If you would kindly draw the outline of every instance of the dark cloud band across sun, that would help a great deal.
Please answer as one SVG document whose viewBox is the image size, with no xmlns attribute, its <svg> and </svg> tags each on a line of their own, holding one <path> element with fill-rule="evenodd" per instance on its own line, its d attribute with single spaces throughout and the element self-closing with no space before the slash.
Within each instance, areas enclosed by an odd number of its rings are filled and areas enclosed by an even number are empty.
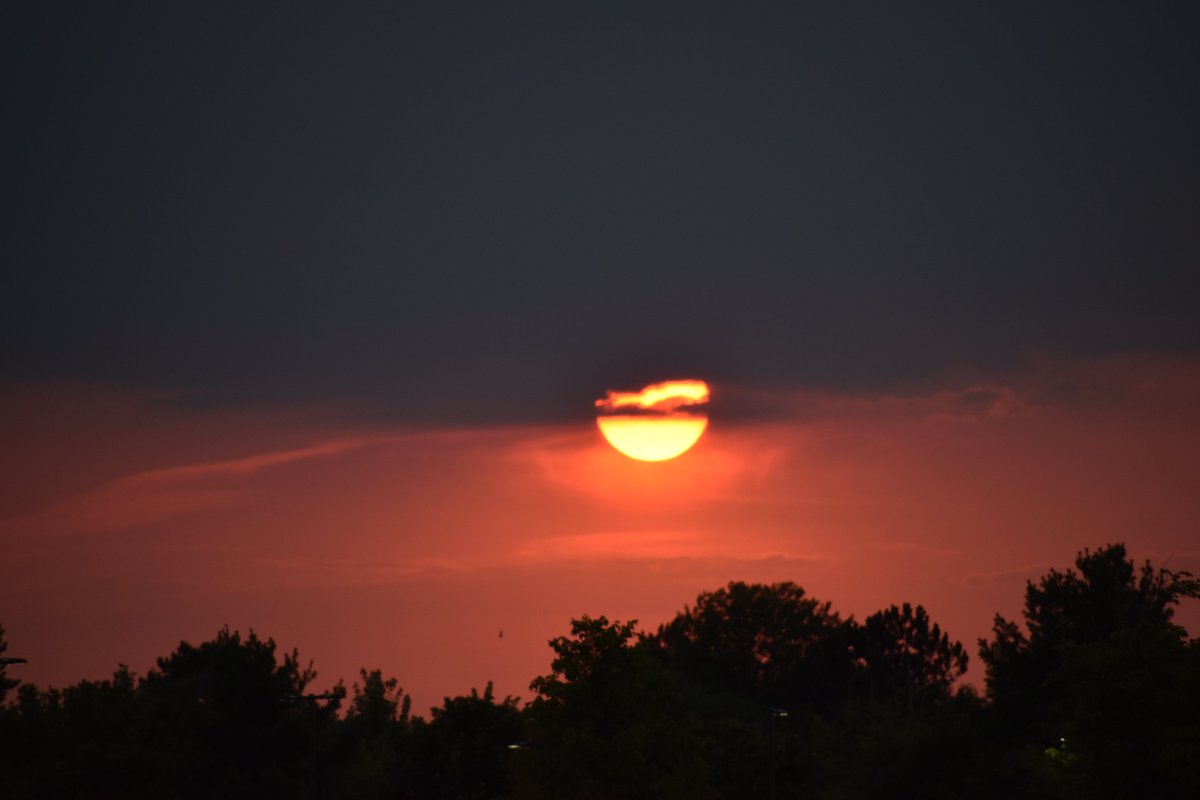
<svg viewBox="0 0 1200 800">
<path fill-rule="evenodd" d="M 699 380 L 671 380 L 649 385 L 637 392 L 619 391 L 609 390 L 604 397 L 595 401 L 596 408 L 603 413 L 636 413 L 641 412 L 665 414 L 702 406 L 709 401 L 710 391 L 706 382 Z"/>
</svg>

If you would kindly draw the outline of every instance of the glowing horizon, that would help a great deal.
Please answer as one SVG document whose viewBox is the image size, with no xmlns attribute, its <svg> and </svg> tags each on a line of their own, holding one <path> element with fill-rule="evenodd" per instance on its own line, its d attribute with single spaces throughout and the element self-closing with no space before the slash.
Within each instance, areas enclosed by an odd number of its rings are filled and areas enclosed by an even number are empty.
<svg viewBox="0 0 1200 800">
<path fill-rule="evenodd" d="M 545 673 L 552 654 L 546 644 L 582 612 L 637 619 L 652 631 L 703 590 L 717 589 L 732 579 L 769 583 L 788 580 L 858 620 L 903 599 L 921 603 L 950 636 L 967 644 L 990 635 L 994 614 L 1019 615 L 1026 581 L 1070 560 L 1083 547 L 1124 540 L 1132 553 L 1200 574 L 1200 477 L 1194 467 L 1199 438 L 1200 359 L 1051 361 L 1022 372 L 944 381 L 907 395 L 801 389 L 756 398 L 771 414 L 721 422 L 679 460 L 655 463 L 632 462 L 600 440 L 599 428 L 564 420 L 444 427 L 362 419 L 356 410 L 293 405 L 196 407 L 162 402 L 152 391 L 49 384 L 1 387 L 4 495 L 0 498 L 0 608 L 22 610 L 1 620 L 14 653 L 28 658 L 20 679 L 48 686 L 109 678 L 120 659 L 142 674 L 182 639 L 200 642 L 222 626 L 258 631 L 314 660 L 324 680 L 351 682 L 365 664 L 402 678 L 417 710 L 494 680 L 497 694 L 528 697 L 530 677 Z M 670 416 L 636 409 L 603 417 L 623 426 Z M 1179 623 L 1200 631 L 1200 602 L 1180 607 Z M 966 679 L 979 687 L 983 674 L 976 663 Z"/>
</svg>

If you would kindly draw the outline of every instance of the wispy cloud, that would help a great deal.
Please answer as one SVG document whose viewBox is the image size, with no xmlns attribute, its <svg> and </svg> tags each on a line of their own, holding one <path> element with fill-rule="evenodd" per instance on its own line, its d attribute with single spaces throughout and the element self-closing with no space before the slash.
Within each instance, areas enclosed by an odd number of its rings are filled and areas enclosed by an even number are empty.
<svg viewBox="0 0 1200 800">
<path fill-rule="evenodd" d="M 911 541 L 878 541 L 872 545 L 881 552 L 892 553 L 911 553 L 936 557 L 951 557 L 962 552 L 957 548 L 938 547 Z"/>
<path fill-rule="evenodd" d="M 1048 571 L 1051 565 L 1044 563 L 1028 563 L 1020 566 L 990 571 L 968 572 L 961 577 L 960 584 L 967 587 L 975 587 L 989 584 L 1022 581 L 1031 579 Z"/>
<path fill-rule="evenodd" d="M 851 394 L 809 389 L 793 390 L 770 390 L 742 387 L 724 387 L 721 396 L 724 410 L 733 418 L 764 418 L 806 420 L 844 419 L 866 417 L 877 419 L 905 418 L 975 422 L 1036 416 L 1041 408 L 1037 392 L 1000 384 L 968 383 L 926 392 Z"/>
<path fill-rule="evenodd" d="M 527 543 L 518 552 L 518 556 L 524 559 L 539 561 L 582 558 L 672 558 L 695 553 L 701 542 L 701 537 L 694 532 L 678 530 L 663 530 L 659 531 L 617 531 L 590 533 L 541 538 Z"/>
<path fill-rule="evenodd" d="M 525 541 L 516 554 L 518 561 L 533 563 L 573 560 L 597 561 L 608 560 L 640 560 L 653 561 L 682 559 L 703 561 L 718 559 L 724 562 L 782 561 L 809 564 L 826 564 L 832 560 L 832 556 L 821 554 L 784 552 L 763 543 L 757 552 L 747 550 L 744 542 L 688 530 L 620 530 L 547 537 Z"/>
<path fill-rule="evenodd" d="M 241 483 L 260 471 L 295 462 L 331 456 L 386 441 L 386 437 L 361 437 L 320 442 L 307 447 L 264 453 L 233 459 L 155 469 L 125 475 L 78 494 L 63 498 L 42 509 L 0 522 L 0 533 L 9 535 L 86 534 L 154 524 L 174 517 L 231 505 L 242 495 Z"/>
<path fill-rule="evenodd" d="M 300 581 L 307 584 L 366 585 L 391 582 L 415 577 L 467 572 L 473 566 L 461 560 L 441 558 L 424 558 L 389 560 L 298 557 L 286 558 L 258 558 L 252 560 L 255 566 L 293 575 Z"/>
</svg>

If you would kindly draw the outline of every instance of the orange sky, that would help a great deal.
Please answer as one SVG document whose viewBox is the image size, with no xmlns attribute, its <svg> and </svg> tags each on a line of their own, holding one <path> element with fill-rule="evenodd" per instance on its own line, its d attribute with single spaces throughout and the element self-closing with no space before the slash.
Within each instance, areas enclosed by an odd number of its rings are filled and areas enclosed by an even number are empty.
<svg viewBox="0 0 1200 800">
<path fill-rule="evenodd" d="M 107 675 L 122 659 L 141 673 L 182 639 L 201 641 L 223 625 L 257 631 L 315 661 L 322 687 L 373 666 L 397 677 L 420 709 L 494 679 L 499 692 L 529 697 L 528 680 L 549 668 L 548 638 L 567 632 L 570 618 L 586 612 L 656 625 L 706 590 L 731 580 L 793 580 L 843 613 L 861 617 L 893 602 L 917 602 L 972 652 L 995 612 L 1017 613 L 1025 579 L 1068 564 L 1078 549 L 1123 539 L 1134 556 L 1200 572 L 1200 362 L 1128 358 L 1080 363 L 1041 361 L 1023 372 L 885 396 L 713 388 L 712 425 L 695 449 L 675 461 L 641 464 L 621 456 L 604 443 L 585 410 L 576 424 L 423 430 L 354 424 L 350 413 L 329 408 L 196 410 L 158 392 L 137 394 L 94 386 L 9 386 L 3 390 L 0 523 L 0 615 L 14 654 L 30 659 L 18 676 L 57 685 Z M 1200 613 L 1189 607 L 1180 619 L 1198 633 Z M 755 415 L 722 416 L 722 408 L 756 408 Z"/>
</svg>

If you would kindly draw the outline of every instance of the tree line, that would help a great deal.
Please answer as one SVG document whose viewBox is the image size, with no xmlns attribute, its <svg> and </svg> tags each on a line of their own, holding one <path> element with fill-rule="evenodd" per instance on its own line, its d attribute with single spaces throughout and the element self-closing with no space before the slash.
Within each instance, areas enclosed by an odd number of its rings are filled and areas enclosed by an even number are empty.
<svg viewBox="0 0 1200 800">
<path fill-rule="evenodd" d="M 991 636 L 978 642 L 986 676 L 982 693 L 961 682 L 969 655 L 917 606 L 896 605 L 856 622 L 792 584 L 735 583 L 702 595 L 655 631 L 639 631 L 635 622 L 583 616 L 552 642 L 551 671 L 532 680 L 532 701 L 496 697 L 491 686 L 446 700 L 426 718 L 415 714 L 397 680 L 364 668 L 352 686 L 315 690 L 316 672 L 270 640 L 225 629 L 199 645 L 184 643 L 143 676 L 121 665 L 110 679 L 46 689 L 17 681 L 0 627 L 0 796 L 16 798 L 96 797 L 225 798 L 580 798 L 1012 798 L 1200 796 L 1200 643 L 1172 620 L 1181 600 L 1200 597 L 1200 582 L 1187 573 L 1135 564 L 1120 543 L 1080 553 L 1072 570 L 1052 571 L 1026 586 L 1022 624 L 996 616 Z"/>
</svg>

